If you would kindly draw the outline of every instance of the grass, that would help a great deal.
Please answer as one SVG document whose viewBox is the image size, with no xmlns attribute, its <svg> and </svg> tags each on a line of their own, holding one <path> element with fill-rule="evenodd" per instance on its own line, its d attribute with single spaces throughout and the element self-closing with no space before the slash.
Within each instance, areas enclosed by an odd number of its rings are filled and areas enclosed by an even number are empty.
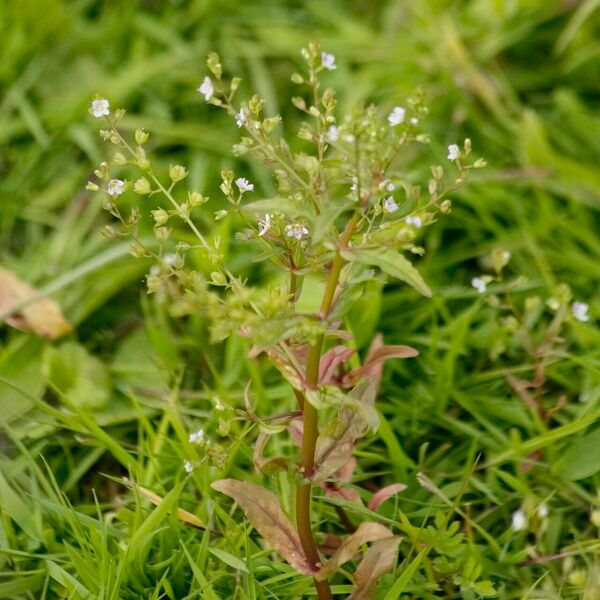
<svg viewBox="0 0 600 600">
<path fill-rule="evenodd" d="M 314 38 L 338 56 L 339 69 L 330 77 L 344 107 L 370 100 L 392 107 L 421 85 L 429 98 L 431 150 L 405 159 L 408 179 L 454 141 L 468 136 L 489 164 L 453 200 L 453 213 L 428 230 L 421 270 L 436 294 L 425 303 L 407 286 L 374 284 L 349 319 L 362 349 L 375 331 L 382 331 L 387 342 L 412 344 L 422 352 L 418 361 L 389 364 L 378 406 L 382 419 L 381 433 L 360 447 L 356 489 L 365 496 L 371 485 L 403 481 L 409 488 L 381 509 L 386 523 L 404 536 L 397 569 L 379 584 L 380 598 L 480 597 L 474 588 L 461 592 L 457 581 L 435 591 L 432 570 L 457 542 L 446 523 L 458 522 L 466 544 L 502 599 L 595 598 L 600 585 L 599 532 L 590 516 L 600 508 L 597 422 L 600 415 L 599 333 L 595 323 L 568 322 L 548 360 L 542 404 L 547 411 L 563 396 L 563 406 L 545 421 L 510 385 L 506 376 L 531 379 L 537 362 L 526 343 L 499 330 L 496 312 L 468 284 L 494 247 L 510 249 L 509 277 L 524 276 L 513 295 L 521 307 L 526 297 L 550 298 L 564 282 L 599 315 L 599 131 L 600 19 L 597 2 L 441 2 L 229 2 L 194 1 L 186 3 L 32 0 L 0 3 L 3 59 L 0 68 L 0 263 L 54 296 L 76 328 L 68 343 L 77 344 L 75 374 L 67 389 L 58 391 L 49 366 L 52 357 L 69 362 L 65 347 L 2 328 L 0 349 L 0 599 L 291 598 L 314 595 L 310 578 L 300 576 L 262 545 L 245 520 L 208 486 L 217 477 L 251 478 L 253 428 L 233 421 L 233 441 L 223 441 L 224 466 L 204 465 L 186 480 L 181 461 L 197 458 L 186 437 L 201 423 L 215 440 L 220 413 L 214 409 L 215 398 L 241 408 L 247 383 L 261 416 L 291 409 L 290 391 L 264 362 L 248 360 L 244 341 L 233 337 L 222 346 L 209 345 L 202 320 L 176 321 L 145 295 L 141 280 L 147 266 L 129 258 L 127 247 L 101 238 L 102 210 L 82 188 L 105 152 L 86 113 L 90 99 L 97 92 L 131 111 L 123 126 L 151 129 L 156 154 L 189 165 L 192 180 L 212 197 L 209 212 L 219 207 L 219 168 L 232 162 L 229 151 L 237 133 L 195 94 L 207 49 L 218 49 L 228 67 L 244 74 L 245 91 L 257 88 L 271 112 L 283 111 L 291 123 L 289 75 L 302 45 Z M 269 272 L 248 265 L 246 250 L 234 240 L 234 223 L 220 222 L 231 270 L 267 280 Z M 334 501 L 321 497 L 313 509 L 324 528 L 336 528 Z M 260 478 L 269 487 L 291 503 L 294 491 L 285 474 Z M 513 532 L 510 515 L 523 505 L 531 517 L 529 531 Z M 123 483 L 125 476 L 164 498 L 156 507 L 143 492 Z M 266 196 L 274 186 L 261 170 L 250 173 Z M 207 529 L 185 523 L 177 506 L 197 516 Z M 333 583 L 334 594 L 349 594 L 349 581 L 340 576 Z M 270 452 L 290 455 L 294 450 L 276 437 Z M 542 317 L 531 326 L 538 341 L 546 325 Z M 542 502 L 550 508 L 543 523 L 534 515 Z M 345 505 L 352 519 L 357 505 Z"/>
</svg>

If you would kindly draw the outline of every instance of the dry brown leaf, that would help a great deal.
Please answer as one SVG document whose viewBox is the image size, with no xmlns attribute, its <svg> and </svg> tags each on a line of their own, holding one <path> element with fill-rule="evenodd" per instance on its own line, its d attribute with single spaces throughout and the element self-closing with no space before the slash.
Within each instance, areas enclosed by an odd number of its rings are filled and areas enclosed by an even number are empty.
<svg viewBox="0 0 600 600">
<path fill-rule="evenodd" d="M 374 596 L 375 590 L 379 577 L 391 570 L 396 563 L 397 555 L 397 549 L 401 539 L 400 537 L 396 536 L 377 541 L 367 550 L 355 574 L 354 590 L 347 600 L 372 600 Z"/>
<path fill-rule="evenodd" d="M 65 318 L 58 304 L 49 298 L 42 298 L 23 307 L 13 314 L 6 318 L 6 322 L 17 329 L 33 332 L 41 337 L 48 339 L 55 339 L 70 332 L 72 328 Z M 0 268 L 0 314 L 10 313 L 18 306 L 32 297 L 36 292 L 35 288 L 24 282 L 8 270 Z"/>
<path fill-rule="evenodd" d="M 295 529 L 281 508 L 278 498 L 271 492 L 257 485 L 232 479 L 223 479 L 212 483 L 212 488 L 233 498 L 242 509 L 253 526 L 267 542 L 274 549 L 285 558 L 297 572 L 314 575 L 316 570 L 308 561 L 303 551 L 299 537 Z"/>
<path fill-rule="evenodd" d="M 408 487 L 405 484 L 397 483 L 386 486 L 374 493 L 367 505 L 370 510 L 375 511 L 387 500 L 396 494 L 406 489 Z"/>
<path fill-rule="evenodd" d="M 387 538 L 393 537 L 392 533 L 385 526 L 372 522 L 362 522 L 355 532 L 343 541 L 339 548 L 335 551 L 332 557 L 326 562 L 315 576 L 315 580 L 323 581 L 335 573 L 341 565 L 353 559 L 360 548 L 363 544 Z"/>
<path fill-rule="evenodd" d="M 176 515 L 179 520 L 200 529 L 205 529 L 206 527 L 204 523 L 195 515 L 179 507 L 176 510 Z M 150 490 L 144 487 L 136 485 L 135 488 L 138 492 L 156 506 L 157 506 L 164 500 L 161 496 Z M 126 486 L 133 490 L 134 484 L 125 477 L 123 480 Z"/>
</svg>

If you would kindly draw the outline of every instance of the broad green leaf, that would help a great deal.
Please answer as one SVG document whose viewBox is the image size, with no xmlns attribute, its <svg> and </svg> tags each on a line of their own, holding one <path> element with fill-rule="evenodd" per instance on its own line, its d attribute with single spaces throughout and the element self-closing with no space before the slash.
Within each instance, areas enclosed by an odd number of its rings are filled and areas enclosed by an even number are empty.
<svg viewBox="0 0 600 600">
<path fill-rule="evenodd" d="M 346 249 L 341 251 L 343 258 L 349 261 L 354 261 L 364 265 L 377 267 L 390 276 L 401 280 L 407 283 L 424 296 L 431 297 L 431 291 L 417 270 L 407 258 L 399 252 L 389 248 L 379 249 L 357 248 L 355 249 Z"/>
<path fill-rule="evenodd" d="M 354 533 L 344 540 L 340 546 L 334 553 L 330 559 L 326 562 L 315 576 L 315 579 L 321 581 L 326 579 L 333 575 L 339 568 L 343 564 L 353 559 L 356 554 L 362 545 L 371 542 L 388 538 L 393 537 L 392 533 L 385 526 L 372 522 L 362 522 Z"/>
<path fill-rule="evenodd" d="M 600 471 L 600 429 L 595 431 L 584 436 L 568 448 L 555 463 L 554 468 L 557 474 L 570 481 L 577 481 L 591 476 Z"/>
<path fill-rule="evenodd" d="M 400 537 L 389 537 L 389 538 L 377 541 L 367 550 L 355 574 L 355 580 L 353 592 L 348 598 L 348 600 L 373 600 L 378 579 L 393 568 L 396 563 L 397 549 L 401 539 Z"/>
<path fill-rule="evenodd" d="M 231 479 L 216 480 L 212 485 L 213 489 L 230 496 L 238 503 L 254 527 L 267 542 L 273 548 L 286 559 L 297 572 L 308 574 L 314 574 L 315 570 L 306 558 L 297 532 L 281 508 L 278 498 L 272 492 L 252 483 L 239 481 Z"/>
<path fill-rule="evenodd" d="M 68 342 L 57 348 L 47 347 L 45 359 L 45 366 L 48 382 L 62 393 L 71 404 L 84 409 L 101 409 L 108 403 L 111 391 L 111 381 L 105 367 L 101 361 L 92 355 L 82 346 L 74 342 Z"/>
</svg>

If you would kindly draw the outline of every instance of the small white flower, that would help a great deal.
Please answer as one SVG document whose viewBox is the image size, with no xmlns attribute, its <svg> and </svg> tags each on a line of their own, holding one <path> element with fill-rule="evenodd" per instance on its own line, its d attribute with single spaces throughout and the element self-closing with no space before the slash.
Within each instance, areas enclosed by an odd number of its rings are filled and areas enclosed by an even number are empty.
<svg viewBox="0 0 600 600">
<path fill-rule="evenodd" d="M 418 118 L 414 117 L 412 117 L 410 121 L 412 125 L 417 125 L 419 121 Z"/>
<path fill-rule="evenodd" d="M 448 154 L 447 159 L 453 161 L 453 160 L 457 160 L 460 156 L 460 149 L 458 145 L 456 144 L 452 144 L 448 146 Z"/>
<path fill-rule="evenodd" d="M 204 95 L 205 101 L 209 101 L 212 97 L 214 93 L 214 86 L 210 77 L 206 76 L 203 81 L 201 85 L 197 89 L 198 92 Z"/>
<path fill-rule="evenodd" d="M 235 180 L 235 182 L 240 192 L 253 191 L 254 189 L 254 184 L 252 184 L 245 178 L 239 178 Z"/>
<path fill-rule="evenodd" d="M 298 223 L 293 224 L 285 226 L 286 235 L 289 237 L 294 237 L 298 240 L 302 239 L 302 237 L 307 236 L 309 233 L 308 229 L 304 226 Z"/>
<path fill-rule="evenodd" d="M 190 474 L 193 472 L 194 468 L 194 466 L 191 461 L 187 460 L 184 460 L 183 465 L 185 471 L 189 474 Z"/>
<path fill-rule="evenodd" d="M 108 116 L 110 113 L 109 107 L 110 107 L 108 100 L 103 98 L 99 98 L 92 101 L 90 111 L 93 116 L 97 118 L 104 116 Z"/>
<path fill-rule="evenodd" d="M 588 304 L 580 301 L 574 301 L 571 306 L 572 313 L 575 319 L 582 322 L 587 322 L 590 318 L 588 314 L 589 306 Z"/>
<path fill-rule="evenodd" d="M 338 67 L 335 63 L 335 55 L 330 53 L 322 52 L 321 58 L 323 67 L 328 70 L 334 70 Z"/>
<path fill-rule="evenodd" d="M 388 121 L 391 126 L 396 126 L 404 122 L 405 118 L 406 112 L 404 108 L 399 106 L 395 106 L 391 112 L 388 117 Z"/>
<path fill-rule="evenodd" d="M 508 250 L 504 250 L 502 253 L 502 257 L 508 264 L 508 262 L 511 258 L 511 252 Z"/>
<path fill-rule="evenodd" d="M 249 113 L 247 109 L 242 107 L 239 113 L 236 113 L 235 117 L 235 121 L 238 127 L 240 127 L 240 128 L 248 122 L 248 115 Z"/>
<path fill-rule="evenodd" d="M 520 509 L 512 513 L 512 529 L 517 532 L 526 529 L 527 525 L 527 518 L 524 511 Z"/>
<path fill-rule="evenodd" d="M 471 283 L 472 287 L 476 289 L 478 292 L 482 294 L 486 292 L 487 287 L 487 283 L 486 282 L 483 278 L 479 277 L 474 277 L 471 281 Z"/>
<path fill-rule="evenodd" d="M 548 506 L 544 503 L 543 503 L 539 505 L 537 509 L 537 513 L 540 519 L 544 519 L 548 516 L 549 512 Z"/>
<path fill-rule="evenodd" d="M 189 441 L 190 443 L 199 444 L 204 440 L 204 431 L 201 427 L 198 431 L 194 432 L 189 435 Z"/>
<path fill-rule="evenodd" d="M 386 181 L 386 190 L 389 191 L 394 191 L 396 188 L 394 184 L 390 181 Z"/>
<path fill-rule="evenodd" d="M 356 139 L 354 135 L 352 134 L 347 134 L 344 136 L 344 140 L 349 143 L 354 143 L 355 139 Z"/>
<path fill-rule="evenodd" d="M 271 215 L 267 213 L 266 212 L 264 219 L 259 219 L 258 222 L 259 230 L 258 235 L 262 237 L 263 236 L 268 232 L 271 227 Z"/>
<path fill-rule="evenodd" d="M 339 136 L 339 129 L 336 125 L 331 125 L 328 129 L 327 133 L 327 137 L 328 141 L 332 142 L 336 142 L 338 140 Z"/>
<path fill-rule="evenodd" d="M 383 207 L 386 212 L 392 213 L 396 212 L 399 208 L 394 199 L 392 196 L 390 196 L 384 200 Z"/>
<path fill-rule="evenodd" d="M 110 196 L 115 197 L 120 195 L 124 192 L 125 184 L 124 180 L 116 179 L 111 179 L 108 183 L 107 187 L 107 191 Z"/>
<path fill-rule="evenodd" d="M 351 180 L 352 182 L 350 189 L 352 191 L 357 191 L 358 187 L 358 178 L 357 176 L 353 176 Z"/>
<path fill-rule="evenodd" d="M 405 218 L 405 222 L 406 224 L 414 226 L 414 227 L 419 228 L 422 226 L 422 221 L 420 217 L 416 216 L 412 217 L 410 216 Z"/>
<path fill-rule="evenodd" d="M 177 259 L 177 255 L 173 253 L 169 253 L 171 254 L 166 254 L 163 258 L 163 263 L 167 266 L 172 266 L 176 263 Z"/>
</svg>

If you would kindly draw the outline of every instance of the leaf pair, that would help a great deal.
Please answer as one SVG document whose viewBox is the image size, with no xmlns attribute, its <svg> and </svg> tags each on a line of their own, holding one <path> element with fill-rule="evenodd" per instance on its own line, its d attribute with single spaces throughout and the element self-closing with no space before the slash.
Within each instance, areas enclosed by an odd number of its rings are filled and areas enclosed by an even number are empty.
<svg viewBox="0 0 600 600">
<path fill-rule="evenodd" d="M 331 557 L 319 568 L 313 566 L 304 554 L 298 534 L 290 521 L 283 511 L 275 494 L 255 484 L 230 479 L 218 480 L 212 484 L 213 489 L 230 496 L 242 509 L 253 526 L 271 547 L 277 551 L 294 569 L 300 573 L 312 575 L 317 581 L 323 581 L 331 576 L 344 564 L 353 559 L 364 544 L 372 543 L 371 547 L 366 551 L 356 572 L 354 588 L 350 598 L 354 600 L 368 600 L 372 598 L 378 578 L 396 565 L 396 554 L 400 538 L 394 535 L 383 525 L 372 522 L 365 522 L 337 548 Z"/>
</svg>

